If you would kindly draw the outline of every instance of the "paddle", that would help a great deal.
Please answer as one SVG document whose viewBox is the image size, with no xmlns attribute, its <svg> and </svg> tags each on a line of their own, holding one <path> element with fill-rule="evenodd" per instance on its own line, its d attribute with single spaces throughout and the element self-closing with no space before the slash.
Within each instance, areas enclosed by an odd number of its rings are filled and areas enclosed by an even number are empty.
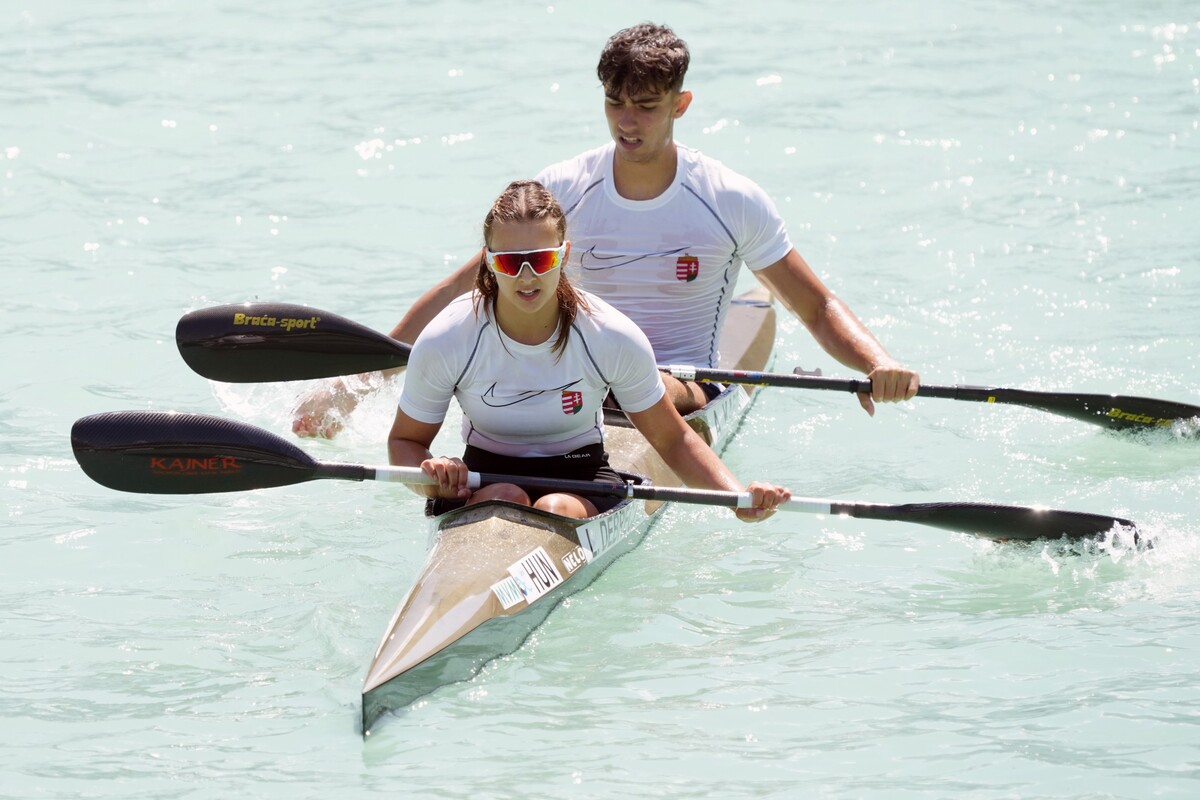
<svg viewBox="0 0 1200 800">
<path fill-rule="evenodd" d="M 335 314 L 301 306 L 279 303 L 250 303 L 209 308 L 187 313 L 177 325 L 176 344 L 190 368 L 208 379 L 240 383 L 323 378 L 406 366 L 411 347 Z M 1171 401 L 1119 395 L 1057 393 L 994 387 L 921 385 L 916 396 L 1025 406 L 1117 430 L 1156 428 L 1200 416 L 1200 407 Z M 785 373 L 743 372 L 674 365 L 659 368 L 683 380 L 853 392 L 871 392 L 870 381 Z"/>
<path fill-rule="evenodd" d="M 103 413 L 79 419 L 72 428 L 72 446 L 77 460 L 88 477 L 107 487 L 128 492 L 175 494 L 229 492 L 290 485 L 318 479 L 367 480 L 424 483 L 433 482 L 419 468 L 319 462 L 292 443 L 268 431 L 240 422 L 206 415 L 165 412 L 128 411 Z M 1084 538 L 1101 536 L 1119 525 L 1133 530 L 1137 542 L 1136 525 L 1129 520 L 1090 513 L 982 503 L 950 502 L 892 505 L 833 501 L 815 498 L 792 498 L 778 510 L 916 523 L 995 539 L 1028 541 L 1041 538 Z M 749 507 L 750 494 L 635 484 L 608 484 L 533 477 L 471 473 L 471 487 L 503 482 L 556 491 L 732 507 Z"/>
</svg>

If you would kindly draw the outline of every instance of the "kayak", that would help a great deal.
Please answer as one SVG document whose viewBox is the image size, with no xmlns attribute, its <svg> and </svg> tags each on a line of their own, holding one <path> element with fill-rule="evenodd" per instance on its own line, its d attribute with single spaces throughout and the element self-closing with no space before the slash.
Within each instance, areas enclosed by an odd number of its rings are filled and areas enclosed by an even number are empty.
<svg viewBox="0 0 1200 800">
<path fill-rule="evenodd" d="M 586 587 L 617 559 L 637 547 L 666 505 L 663 501 L 625 499 L 608 511 L 586 519 L 569 518 L 500 500 L 462 507 L 431 518 L 431 545 L 422 570 L 396 610 L 370 664 L 362 691 L 362 728 L 364 737 L 385 712 L 401 709 L 442 686 L 471 678 L 489 661 L 515 651 L 565 597 Z M 722 368 L 759 371 L 769 365 L 775 338 L 775 314 L 767 292 L 759 288 L 733 300 L 719 342 Z M 608 410 L 605 419 L 606 448 L 612 465 L 628 482 L 679 487 L 680 481 L 621 412 Z M 690 426 L 719 453 L 728 441 L 751 405 L 753 386 L 728 386 L 705 407 L 685 417 Z"/>
</svg>

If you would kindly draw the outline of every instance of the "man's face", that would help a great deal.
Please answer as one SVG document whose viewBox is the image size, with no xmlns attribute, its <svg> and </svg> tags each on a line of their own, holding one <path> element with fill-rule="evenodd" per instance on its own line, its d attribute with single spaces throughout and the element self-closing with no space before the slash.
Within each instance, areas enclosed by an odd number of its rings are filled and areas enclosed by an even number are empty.
<svg viewBox="0 0 1200 800">
<path fill-rule="evenodd" d="M 666 90 L 657 91 L 647 90 L 630 95 L 626 92 L 606 93 L 605 111 L 611 135 L 617 146 L 618 158 L 637 163 L 646 163 L 661 157 L 673 144 L 673 121 L 683 114 L 691 100 L 691 93 L 686 91 Z"/>
</svg>

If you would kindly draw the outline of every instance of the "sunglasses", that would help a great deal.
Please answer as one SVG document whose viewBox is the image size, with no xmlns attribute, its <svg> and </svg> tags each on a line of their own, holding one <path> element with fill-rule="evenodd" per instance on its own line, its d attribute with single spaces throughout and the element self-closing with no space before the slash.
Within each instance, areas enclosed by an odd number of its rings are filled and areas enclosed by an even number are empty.
<svg viewBox="0 0 1200 800">
<path fill-rule="evenodd" d="M 544 275 L 560 267 L 564 260 L 567 246 L 565 242 L 560 247 L 527 251 L 494 252 L 486 248 L 484 253 L 486 265 L 496 274 L 514 278 L 518 277 L 522 269 L 528 265 L 535 276 Z"/>
</svg>

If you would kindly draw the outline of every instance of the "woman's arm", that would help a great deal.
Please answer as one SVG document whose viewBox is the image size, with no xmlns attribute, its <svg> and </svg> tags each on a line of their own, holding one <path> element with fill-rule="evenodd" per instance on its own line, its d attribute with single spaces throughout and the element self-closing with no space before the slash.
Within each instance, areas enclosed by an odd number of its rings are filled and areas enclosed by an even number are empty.
<svg viewBox="0 0 1200 800">
<path fill-rule="evenodd" d="M 753 508 L 736 510 L 737 516 L 744 521 L 760 521 L 771 515 L 778 504 L 790 498 L 789 489 L 755 481 L 745 488 L 721 460 L 687 424 L 669 400 L 665 395 L 645 411 L 628 413 L 629 418 L 665 461 L 688 487 L 737 492 L 750 490 L 754 504 Z"/>
<path fill-rule="evenodd" d="M 409 485 L 412 490 L 421 496 L 466 499 L 472 492 L 467 486 L 468 469 L 461 459 L 445 457 L 433 457 L 429 448 L 440 430 L 441 423 L 432 424 L 420 422 L 398 409 L 388 439 L 389 463 L 398 466 L 420 466 L 425 472 L 439 481 L 437 485 Z"/>
</svg>

